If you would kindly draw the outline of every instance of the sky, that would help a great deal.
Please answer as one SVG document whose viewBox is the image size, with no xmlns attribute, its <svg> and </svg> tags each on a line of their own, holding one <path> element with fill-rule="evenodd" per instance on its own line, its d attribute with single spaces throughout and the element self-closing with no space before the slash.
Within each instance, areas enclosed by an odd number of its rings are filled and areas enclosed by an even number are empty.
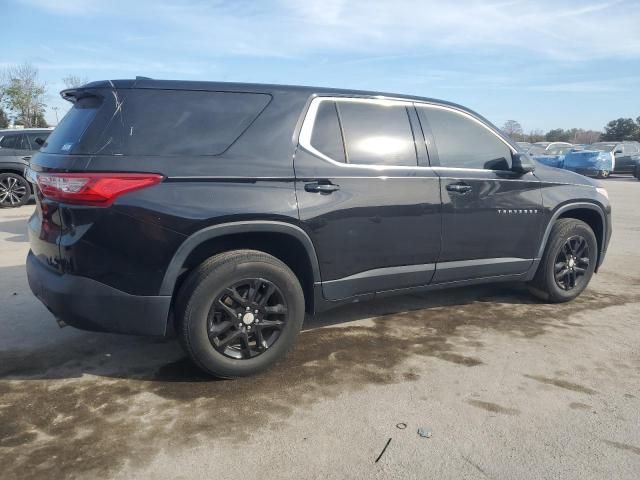
<svg viewBox="0 0 640 480">
<path fill-rule="evenodd" d="M 149 0 L 0 0 L 2 14 L 0 69 L 26 61 L 36 66 L 47 85 L 47 120 L 54 125 L 69 107 L 58 95 L 68 74 L 95 80 L 147 76 L 151 78 L 296 84 L 383 91 L 424 96 L 458 102 L 480 113 L 499 126 L 509 119 L 520 121 L 526 133 L 534 129 L 569 128 L 601 129 L 610 119 L 640 116 L 640 0 L 599 1 L 583 0 L 524 1 L 340 0 L 201 1 Z"/>
</svg>

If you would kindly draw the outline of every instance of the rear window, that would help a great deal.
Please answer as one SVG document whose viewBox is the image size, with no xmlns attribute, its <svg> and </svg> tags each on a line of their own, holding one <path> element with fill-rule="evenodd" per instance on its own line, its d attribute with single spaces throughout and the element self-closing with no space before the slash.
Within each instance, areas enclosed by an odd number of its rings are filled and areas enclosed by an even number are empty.
<svg viewBox="0 0 640 480">
<path fill-rule="evenodd" d="M 225 151 L 249 126 L 272 99 L 268 94 L 146 89 L 123 89 L 119 90 L 86 90 L 90 95 L 79 98 L 48 139 L 41 150 L 48 153 L 67 154 L 139 155 L 167 156 L 178 155 L 196 156 L 203 155 L 217 155 Z"/>
</svg>

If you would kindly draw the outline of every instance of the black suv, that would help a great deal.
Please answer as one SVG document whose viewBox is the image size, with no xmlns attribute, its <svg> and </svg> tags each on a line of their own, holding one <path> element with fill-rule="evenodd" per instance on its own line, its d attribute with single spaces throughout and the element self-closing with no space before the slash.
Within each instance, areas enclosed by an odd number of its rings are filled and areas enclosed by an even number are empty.
<svg viewBox="0 0 640 480">
<path fill-rule="evenodd" d="M 578 296 L 603 261 L 611 233 L 610 207 L 605 189 L 582 175 L 536 164 L 486 119 L 460 106 L 431 99 L 388 94 L 307 87 L 138 79 L 91 83 L 61 94 L 74 105 L 32 161 L 28 177 L 36 186 L 37 208 L 29 223 L 31 246 L 26 265 L 30 287 L 61 323 L 89 330 L 163 336 L 175 329 L 188 354 L 205 372 L 224 377 L 246 376 L 269 366 L 291 347 L 306 315 L 342 304 L 397 294 L 495 281 L 527 282 L 536 296 L 550 302 L 565 302 Z"/>
<path fill-rule="evenodd" d="M 14 208 L 24 205 L 30 198 L 31 190 L 24 175 L 32 155 L 43 145 L 51 131 L 50 129 L 13 129 L 9 130 L 0 130 L 0 207 Z"/>
</svg>

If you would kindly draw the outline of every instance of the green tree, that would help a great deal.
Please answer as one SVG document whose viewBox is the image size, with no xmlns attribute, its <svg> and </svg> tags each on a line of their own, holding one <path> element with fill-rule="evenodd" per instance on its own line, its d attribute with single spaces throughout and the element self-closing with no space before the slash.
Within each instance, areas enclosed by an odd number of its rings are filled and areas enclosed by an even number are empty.
<svg viewBox="0 0 640 480">
<path fill-rule="evenodd" d="M 571 132 L 563 130 L 561 127 L 557 129 L 553 129 L 547 132 L 545 136 L 546 141 L 552 142 L 556 142 L 560 141 L 565 142 L 569 142 L 571 138 Z"/>
<path fill-rule="evenodd" d="M 637 139 L 640 131 L 639 125 L 631 118 L 619 118 L 619 119 L 610 121 L 605 127 L 604 133 L 601 140 L 612 141 L 633 140 Z"/>
<path fill-rule="evenodd" d="M 38 80 L 38 69 L 29 64 L 23 64 L 9 67 L 5 72 L 3 84 L 2 88 L 3 92 L 3 103 L 9 111 L 17 124 L 27 127 L 32 127 L 44 120 L 44 114 L 45 110 L 44 97 L 46 90 L 46 85 Z"/>
</svg>

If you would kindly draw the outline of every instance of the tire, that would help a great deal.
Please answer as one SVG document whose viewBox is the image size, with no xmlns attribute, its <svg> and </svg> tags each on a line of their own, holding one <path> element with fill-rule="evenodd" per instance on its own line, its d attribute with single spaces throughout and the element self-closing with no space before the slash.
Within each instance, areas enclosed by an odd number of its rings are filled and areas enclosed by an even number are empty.
<svg viewBox="0 0 640 480">
<path fill-rule="evenodd" d="M 0 174 L 0 207 L 5 208 L 16 208 L 25 205 L 30 198 L 31 190 L 29 184 L 25 178 L 19 174 L 10 172 Z"/>
<path fill-rule="evenodd" d="M 585 222 L 570 218 L 558 219 L 553 226 L 542 258 L 535 276 L 529 285 L 529 289 L 533 295 L 542 300 L 554 303 L 558 303 L 570 301 L 577 297 L 587 286 L 594 272 L 597 260 L 598 247 L 596 238 L 592 230 Z M 585 245 L 586 249 L 580 252 L 581 245 Z M 558 274 L 560 279 L 555 278 Z"/>
<path fill-rule="evenodd" d="M 218 254 L 208 259 L 190 273 L 180 289 L 176 302 L 176 314 L 178 335 L 184 349 L 198 367 L 215 377 L 228 378 L 248 376 L 265 370 L 278 360 L 284 357 L 293 345 L 304 320 L 305 310 L 304 294 L 297 277 L 284 263 L 272 256 L 255 250 L 237 250 Z"/>
<path fill-rule="evenodd" d="M 599 170 L 597 174 L 597 178 L 601 179 L 605 179 L 609 177 L 610 176 L 610 172 L 606 170 Z"/>
</svg>

